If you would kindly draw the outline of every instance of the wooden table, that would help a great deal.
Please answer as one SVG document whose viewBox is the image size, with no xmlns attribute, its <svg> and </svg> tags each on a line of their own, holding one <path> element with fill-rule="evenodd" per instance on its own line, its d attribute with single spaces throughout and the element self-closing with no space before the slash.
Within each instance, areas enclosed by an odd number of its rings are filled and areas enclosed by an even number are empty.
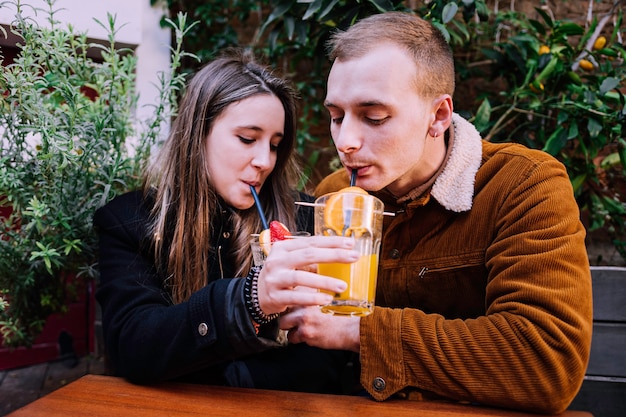
<svg viewBox="0 0 626 417">
<path fill-rule="evenodd" d="M 318 416 L 348 416 L 407 417 L 426 416 L 433 417 L 474 416 L 527 417 L 531 414 L 489 408 L 437 402 L 421 402 L 397 399 L 380 402 L 364 397 L 341 396 L 316 394 L 171 383 L 164 383 L 153 386 L 138 386 L 119 378 L 97 375 L 87 375 L 10 414 L 11 417 L 26 416 L 30 417 L 79 416 L 95 417 L 102 416 L 187 416 L 236 417 L 261 416 L 267 417 Z M 566 411 L 562 417 L 591 417 L 588 412 Z"/>
</svg>

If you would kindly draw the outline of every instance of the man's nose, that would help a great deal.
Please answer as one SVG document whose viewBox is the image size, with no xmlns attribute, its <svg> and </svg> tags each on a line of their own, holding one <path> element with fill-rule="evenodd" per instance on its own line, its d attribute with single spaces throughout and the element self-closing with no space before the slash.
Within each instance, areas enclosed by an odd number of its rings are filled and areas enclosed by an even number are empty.
<svg viewBox="0 0 626 417">
<path fill-rule="evenodd" d="M 363 136 L 362 130 L 357 122 L 354 118 L 344 117 L 342 123 L 337 127 L 333 136 L 333 140 L 338 151 L 346 154 L 354 152 L 360 149 L 362 145 Z"/>
</svg>

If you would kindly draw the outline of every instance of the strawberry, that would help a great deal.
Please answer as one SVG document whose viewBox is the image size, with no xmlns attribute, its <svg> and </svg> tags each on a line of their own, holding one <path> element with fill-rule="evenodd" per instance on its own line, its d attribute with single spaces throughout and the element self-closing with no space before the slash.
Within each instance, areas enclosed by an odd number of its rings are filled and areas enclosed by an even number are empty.
<svg viewBox="0 0 626 417">
<path fill-rule="evenodd" d="M 271 242 L 274 242 L 280 240 L 285 240 L 289 236 L 291 236 L 291 233 L 285 225 L 278 221 L 274 220 L 269 225 L 270 230 Z"/>
</svg>

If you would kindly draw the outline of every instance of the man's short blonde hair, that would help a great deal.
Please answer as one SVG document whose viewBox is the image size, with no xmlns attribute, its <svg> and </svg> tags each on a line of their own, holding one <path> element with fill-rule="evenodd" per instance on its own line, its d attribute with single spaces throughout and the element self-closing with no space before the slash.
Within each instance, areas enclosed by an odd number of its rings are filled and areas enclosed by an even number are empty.
<svg viewBox="0 0 626 417">
<path fill-rule="evenodd" d="M 345 31 L 337 31 L 331 37 L 328 44 L 330 59 L 344 61 L 363 56 L 374 48 L 383 43 L 392 43 L 400 46 L 408 51 L 413 57 L 416 67 L 416 85 L 419 93 L 427 97 L 436 97 L 442 94 L 453 96 L 455 85 L 454 62 L 451 50 L 442 33 L 431 23 L 413 14 L 400 12 L 388 12 L 373 15 L 359 21 Z"/>
</svg>

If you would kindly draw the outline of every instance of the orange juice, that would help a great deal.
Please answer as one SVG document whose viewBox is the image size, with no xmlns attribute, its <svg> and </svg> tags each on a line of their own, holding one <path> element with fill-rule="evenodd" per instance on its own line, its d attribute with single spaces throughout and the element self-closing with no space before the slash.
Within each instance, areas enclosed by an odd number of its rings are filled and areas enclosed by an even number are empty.
<svg viewBox="0 0 626 417">
<path fill-rule="evenodd" d="M 315 203 L 315 235 L 320 236 L 344 236 L 354 239 L 353 249 L 361 255 L 355 263 L 336 263 L 318 264 L 318 274 L 325 275 L 341 279 L 347 283 L 348 287 L 344 292 L 337 294 L 333 293 L 333 299 L 331 303 L 321 307 L 322 312 L 340 315 L 349 315 L 364 316 L 369 314 L 373 311 L 380 249 L 382 234 L 383 202 L 358 187 L 349 187 L 334 193 L 327 194 L 318 198 Z"/>
<path fill-rule="evenodd" d="M 321 308 L 323 312 L 335 314 L 364 316 L 370 313 L 374 302 L 378 268 L 378 254 L 361 255 L 358 261 L 352 264 L 340 263 L 336 263 L 318 264 L 318 274 L 339 278 L 349 285 L 343 293 L 334 293 L 334 299 L 332 303 Z"/>
</svg>

